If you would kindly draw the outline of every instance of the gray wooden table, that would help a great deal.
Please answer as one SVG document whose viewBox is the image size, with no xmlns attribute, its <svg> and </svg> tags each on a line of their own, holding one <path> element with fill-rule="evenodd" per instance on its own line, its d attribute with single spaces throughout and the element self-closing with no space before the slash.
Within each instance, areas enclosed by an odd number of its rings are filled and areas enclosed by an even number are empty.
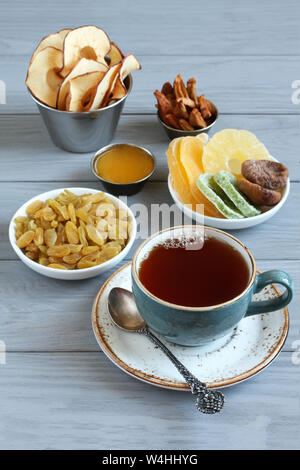
<svg viewBox="0 0 300 470">
<path fill-rule="evenodd" d="M 0 260 L 0 340 L 6 343 L 6 365 L 0 365 L 0 448 L 15 449 L 148 449 L 299 449 L 300 431 L 299 423 L 300 321 L 299 313 L 300 183 L 299 149 L 300 145 L 300 107 L 292 103 L 292 82 L 300 78 L 299 27 L 300 6 L 298 0 L 279 2 L 268 0 L 243 1 L 233 0 L 191 1 L 185 4 L 178 0 L 167 1 L 129 0 L 111 2 L 62 0 L 41 1 L 35 0 L 12 0 L 1 5 L 0 26 L 0 78 L 6 85 L 6 104 L 0 104 Z M 199 85 L 218 106 L 221 114 L 215 129 L 242 128 L 251 130 L 264 142 L 271 153 L 290 168 L 292 185 L 289 200 L 282 210 L 268 222 L 257 227 L 234 232 L 253 251 L 260 269 L 283 268 L 293 275 L 296 286 L 295 298 L 290 306 L 291 325 L 288 338 L 281 354 L 269 368 L 250 380 L 226 390 L 227 406 L 221 414 L 214 416 L 198 415 L 187 394 L 157 389 L 133 379 L 112 365 L 99 349 L 93 336 L 90 322 L 91 306 L 96 293 L 110 273 L 97 278 L 76 283 L 54 280 L 36 274 L 19 261 L 9 245 L 7 231 L 10 217 L 21 204 L 38 193 L 66 186 L 99 187 L 89 169 L 90 154 L 72 155 L 54 147 L 25 88 L 24 81 L 30 55 L 41 37 L 65 27 L 74 27 L 83 24 L 96 24 L 104 28 L 125 52 L 134 52 L 142 63 L 143 70 L 135 74 L 133 91 L 128 100 L 116 134 L 116 140 L 137 142 L 155 152 L 158 163 L 157 171 L 141 193 L 129 199 L 130 204 L 140 201 L 147 204 L 171 202 L 166 183 L 167 171 L 165 152 L 168 142 L 155 117 L 153 90 L 180 72 L 184 78 L 197 77 Z"/>
</svg>

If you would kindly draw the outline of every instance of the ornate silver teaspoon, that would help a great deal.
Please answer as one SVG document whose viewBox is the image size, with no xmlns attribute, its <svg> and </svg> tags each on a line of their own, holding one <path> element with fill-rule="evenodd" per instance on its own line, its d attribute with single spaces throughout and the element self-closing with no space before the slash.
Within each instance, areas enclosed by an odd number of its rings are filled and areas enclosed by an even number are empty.
<svg viewBox="0 0 300 470">
<path fill-rule="evenodd" d="M 208 414 L 213 414 L 218 412 L 223 408 L 225 400 L 224 396 L 220 391 L 208 389 L 207 385 L 196 378 L 172 353 L 148 328 L 145 322 L 138 311 L 133 294 L 128 290 L 121 288 L 114 288 L 109 292 L 108 303 L 108 309 L 113 322 L 120 328 L 127 331 L 134 332 L 145 335 L 149 339 L 162 350 L 171 361 L 183 377 L 190 388 L 193 395 L 196 395 L 196 408 L 203 413 Z"/>
</svg>

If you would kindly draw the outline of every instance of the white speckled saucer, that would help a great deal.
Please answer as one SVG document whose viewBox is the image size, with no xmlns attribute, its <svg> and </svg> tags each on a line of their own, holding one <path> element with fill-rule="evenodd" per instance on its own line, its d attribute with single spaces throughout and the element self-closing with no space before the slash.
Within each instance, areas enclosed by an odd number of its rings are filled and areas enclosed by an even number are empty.
<svg viewBox="0 0 300 470">
<path fill-rule="evenodd" d="M 165 342 L 172 351 L 190 370 L 193 374 L 213 388 L 229 386 L 245 380 L 261 371 L 277 356 L 284 344 L 288 331 L 289 320 L 288 309 L 284 308 L 276 312 L 249 317 L 241 321 L 231 335 L 207 346 L 195 347 L 185 347 Z M 112 362 L 132 376 L 150 384 L 169 389 L 187 391 L 188 387 L 183 381 L 181 376 L 165 355 L 158 349 L 145 337 L 136 333 L 128 333 L 121 330 L 113 324 L 108 313 L 107 302 L 109 291 L 114 287 L 121 287 L 131 290 L 131 263 L 128 263 L 113 274 L 104 284 L 97 295 L 93 305 L 92 320 L 94 332 L 99 345 Z M 274 285 L 255 295 L 256 300 L 262 300 L 271 298 L 280 294 Z"/>
</svg>

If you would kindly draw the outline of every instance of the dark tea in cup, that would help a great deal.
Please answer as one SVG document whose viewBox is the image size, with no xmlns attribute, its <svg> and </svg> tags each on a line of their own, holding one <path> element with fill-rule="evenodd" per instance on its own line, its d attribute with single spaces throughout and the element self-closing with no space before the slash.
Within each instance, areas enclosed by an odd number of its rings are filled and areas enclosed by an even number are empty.
<svg viewBox="0 0 300 470">
<path fill-rule="evenodd" d="M 146 258 L 141 262 L 139 270 L 139 279 L 146 289 L 155 296 L 164 301 L 181 306 L 194 307 L 207 307 L 224 303 L 240 295 L 248 286 L 251 274 L 247 263 L 241 252 L 228 243 L 212 236 L 205 236 L 199 246 L 188 239 L 167 239 L 163 243 L 155 245 L 149 252 Z"/>
<path fill-rule="evenodd" d="M 148 327 L 168 341 L 185 346 L 197 346 L 206 344 L 231 334 L 235 328 L 243 318 L 277 311 L 285 306 L 291 301 L 293 294 L 293 282 L 288 273 L 275 269 L 257 274 L 255 261 L 250 251 L 241 241 L 226 232 L 208 226 L 186 225 L 165 229 L 151 236 L 142 243 L 133 256 L 132 267 L 132 290 L 137 307 Z M 257 300 L 254 296 L 273 282 L 285 287 L 282 294 L 267 300 Z"/>
</svg>

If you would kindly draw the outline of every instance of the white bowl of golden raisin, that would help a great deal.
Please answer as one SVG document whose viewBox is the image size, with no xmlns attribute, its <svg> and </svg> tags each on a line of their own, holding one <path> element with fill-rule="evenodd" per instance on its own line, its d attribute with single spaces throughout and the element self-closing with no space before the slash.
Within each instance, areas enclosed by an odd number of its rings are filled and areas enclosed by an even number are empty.
<svg viewBox="0 0 300 470">
<path fill-rule="evenodd" d="M 18 256 L 28 267 L 41 274 L 55 279 L 72 280 L 85 279 L 99 275 L 115 266 L 129 253 L 136 236 L 136 221 L 132 212 L 127 205 L 116 197 L 104 192 L 87 188 L 64 188 L 45 192 L 29 200 L 19 208 L 12 218 L 9 227 L 9 237 L 11 245 Z"/>
</svg>

